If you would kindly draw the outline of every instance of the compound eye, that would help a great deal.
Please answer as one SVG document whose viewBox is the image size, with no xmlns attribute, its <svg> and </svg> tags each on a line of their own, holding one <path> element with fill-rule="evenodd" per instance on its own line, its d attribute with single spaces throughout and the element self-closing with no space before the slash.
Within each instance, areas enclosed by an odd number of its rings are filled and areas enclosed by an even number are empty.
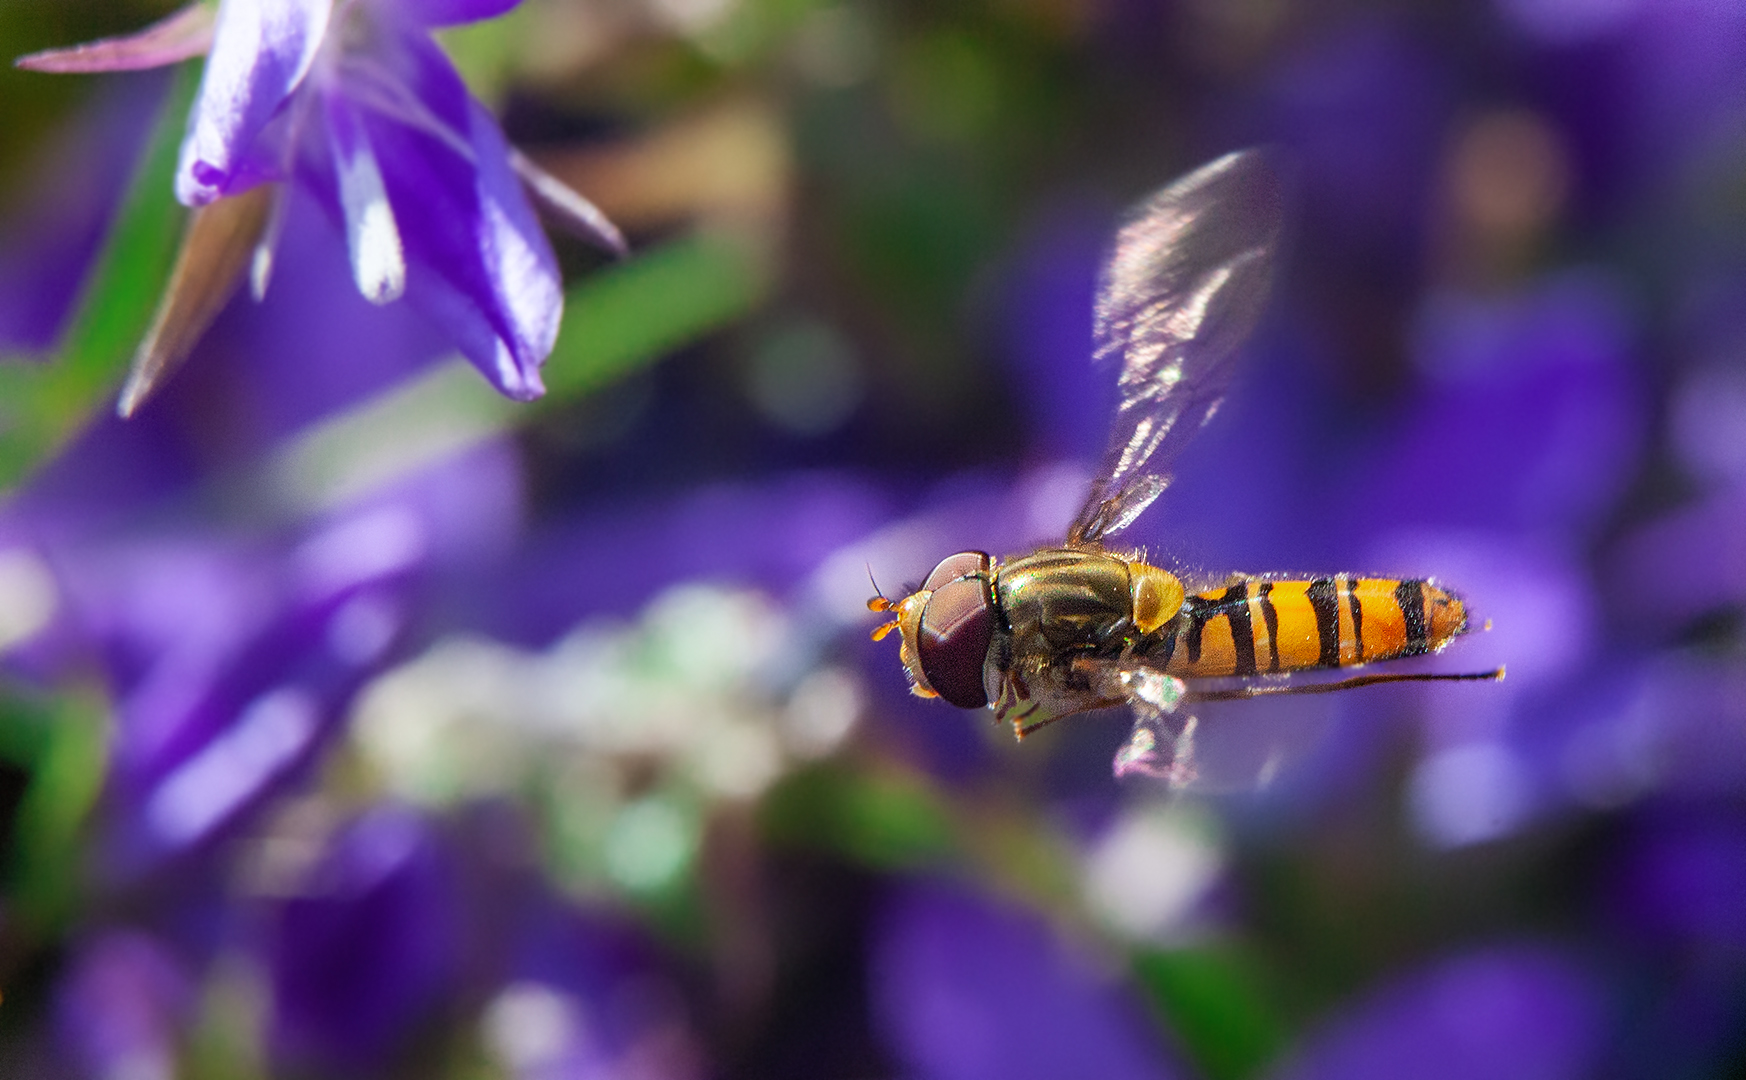
<svg viewBox="0 0 1746 1080">
<path fill-rule="evenodd" d="M 921 614 L 916 650 L 928 685 L 943 699 L 962 708 L 979 708 L 988 704 L 982 676 L 994 628 L 994 611 L 986 579 L 978 577 L 960 577 L 935 588 Z"/>
<path fill-rule="evenodd" d="M 949 556 L 936 565 L 921 587 L 921 591 L 933 591 L 950 582 L 976 574 L 985 572 L 989 566 L 990 558 L 987 553 L 976 551 L 966 551 Z"/>
</svg>

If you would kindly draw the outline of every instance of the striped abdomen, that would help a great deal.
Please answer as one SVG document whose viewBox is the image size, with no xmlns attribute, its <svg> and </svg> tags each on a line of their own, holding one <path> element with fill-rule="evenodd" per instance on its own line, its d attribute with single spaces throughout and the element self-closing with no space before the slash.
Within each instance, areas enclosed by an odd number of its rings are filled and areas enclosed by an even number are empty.
<svg viewBox="0 0 1746 1080">
<path fill-rule="evenodd" d="M 1224 589 L 1188 596 L 1175 631 L 1152 654 L 1155 660 L 1162 653 L 1168 673 L 1184 678 L 1240 676 L 1349 666 L 1437 651 L 1466 629 L 1466 613 L 1461 599 L 1420 579 L 1398 580 L 1341 576 L 1307 581 L 1245 581 Z"/>
</svg>

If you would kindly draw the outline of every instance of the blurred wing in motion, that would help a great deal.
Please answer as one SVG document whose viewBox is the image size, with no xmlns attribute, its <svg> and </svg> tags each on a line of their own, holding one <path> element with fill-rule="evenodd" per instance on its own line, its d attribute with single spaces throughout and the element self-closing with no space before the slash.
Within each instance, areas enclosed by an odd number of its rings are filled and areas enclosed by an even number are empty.
<svg viewBox="0 0 1746 1080">
<path fill-rule="evenodd" d="M 1135 774 L 1165 781 L 1173 787 L 1188 787 L 1197 777 L 1194 759 L 1194 737 L 1198 722 L 1194 715 L 1177 709 L 1186 694 L 1184 682 L 1140 662 L 1116 664 L 1099 678 L 1107 690 L 1121 689 L 1136 719 L 1129 740 L 1117 751 L 1112 768 L 1117 780 Z"/>
<path fill-rule="evenodd" d="M 1230 382 L 1236 350 L 1253 329 L 1263 309 L 1283 216 L 1279 179 L 1263 153 L 1251 150 L 1229 154 L 1170 184 L 1140 205 L 1118 235 L 1104 271 L 1095 311 L 1095 362 L 1120 361 L 1119 399 L 1105 461 L 1068 536 L 1068 544 L 1093 543 L 1128 526 L 1168 485 L 1170 463 L 1213 413 Z"/>
</svg>

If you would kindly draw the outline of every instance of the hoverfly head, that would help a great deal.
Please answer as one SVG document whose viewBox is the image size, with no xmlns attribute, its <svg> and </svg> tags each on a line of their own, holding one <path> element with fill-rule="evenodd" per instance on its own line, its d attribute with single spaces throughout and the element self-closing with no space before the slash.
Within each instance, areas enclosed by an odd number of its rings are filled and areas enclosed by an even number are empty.
<svg viewBox="0 0 1746 1080">
<path fill-rule="evenodd" d="M 896 603 L 879 594 L 869 601 L 870 610 L 896 612 L 896 618 L 873 630 L 874 640 L 881 640 L 895 629 L 901 633 L 900 655 L 915 694 L 925 697 L 938 696 L 959 707 L 978 708 L 988 704 L 982 676 L 995 624 L 989 555 L 971 550 L 942 559 L 920 587 Z"/>
</svg>

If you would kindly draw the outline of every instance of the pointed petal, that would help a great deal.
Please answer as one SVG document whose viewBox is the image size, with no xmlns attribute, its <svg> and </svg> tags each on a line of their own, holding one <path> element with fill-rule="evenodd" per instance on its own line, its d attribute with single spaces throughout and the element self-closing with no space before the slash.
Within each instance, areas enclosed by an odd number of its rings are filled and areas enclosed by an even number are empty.
<svg viewBox="0 0 1746 1080">
<path fill-rule="evenodd" d="M 369 139 L 352 106 L 338 93 L 323 95 L 328 133 L 354 277 L 360 294 L 373 303 L 382 304 L 398 299 L 405 291 L 406 265 L 400 234 L 388 198 L 381 169 Z"/>
<path fill-rule="evenodd" d="M 306 76 L 327 31 L 333 0 L 232 0 L 221 7 L 205 75 L 182 149 L 177 181 L 177 197 L 186 205 L 201 206 L 235 190 L 239 172 L 253 142 Z"/>
<path fill-rule="evenodd" d="M 505 343 L 518 369 L 538 385 L 537 370 L 554 347 L 564 300 L 556 258 L 510 162 L 510 148 L 491 114 L 474 102 L 471 135 L 477 159 L 477 189 L 482 211 L 478 235 L 479 255 L 508 331 Z"/>
<path fill-rule="evenodd" d="M 595 204 L 517 150 L 511 149 L 511 163 L 525 186 L 548 216 L 568 232 L 621 258 L 628 254 L 628 246 L 621 232 Z"/>
<path fill-rule="evenodd" d="M 484 20 L 502 15 L 518 6 L 521 0 L 401 0 L 397 7 L 403 16 L 427 27 L 445 26 Z"/>
<path fill-rule="evenodd" d="M 118 414 L 130 417 L 182 362 L 227 301 L 238 282 L 264 226 L 277 188 L 261 187 L 193 212 L 171 279 L 146 338 L 135 355 L 131 372 L 118 402 Z"/>
<path fill-rule="evenodd" d="M 490 114 L 469 98 L 447 58 L 422 32 L 403 35 L 373 58 L 377 79 L 391 72 L 399 85 L 415 91 L 429 118 L 443 126 L 438 132 L 427 122 L 408 124 L 404 107 L 385 113 L 363 105 L 365 95 L 354 95 L 383 171 L 385 186 L 398 223 L 408 265 L 407 296 L 438 325 L 503 394 L 528 401 L 544 393 L 538 370 L 553 346 L 562 309 L 561 281 L 556 261 L 510 160 L 510 149 Z"/>
<path fill-rule="evenodd" d="M 213 9 L 198 1 L 134 34 L 102 39 L 66 48 L 47 50 L 18 58 L 14 64 L 21 69 L 52 73 L 91 73 L 142 70 L 168 65 L 206 53 L 211 46 L 214 26 Z"/>
</svg>

